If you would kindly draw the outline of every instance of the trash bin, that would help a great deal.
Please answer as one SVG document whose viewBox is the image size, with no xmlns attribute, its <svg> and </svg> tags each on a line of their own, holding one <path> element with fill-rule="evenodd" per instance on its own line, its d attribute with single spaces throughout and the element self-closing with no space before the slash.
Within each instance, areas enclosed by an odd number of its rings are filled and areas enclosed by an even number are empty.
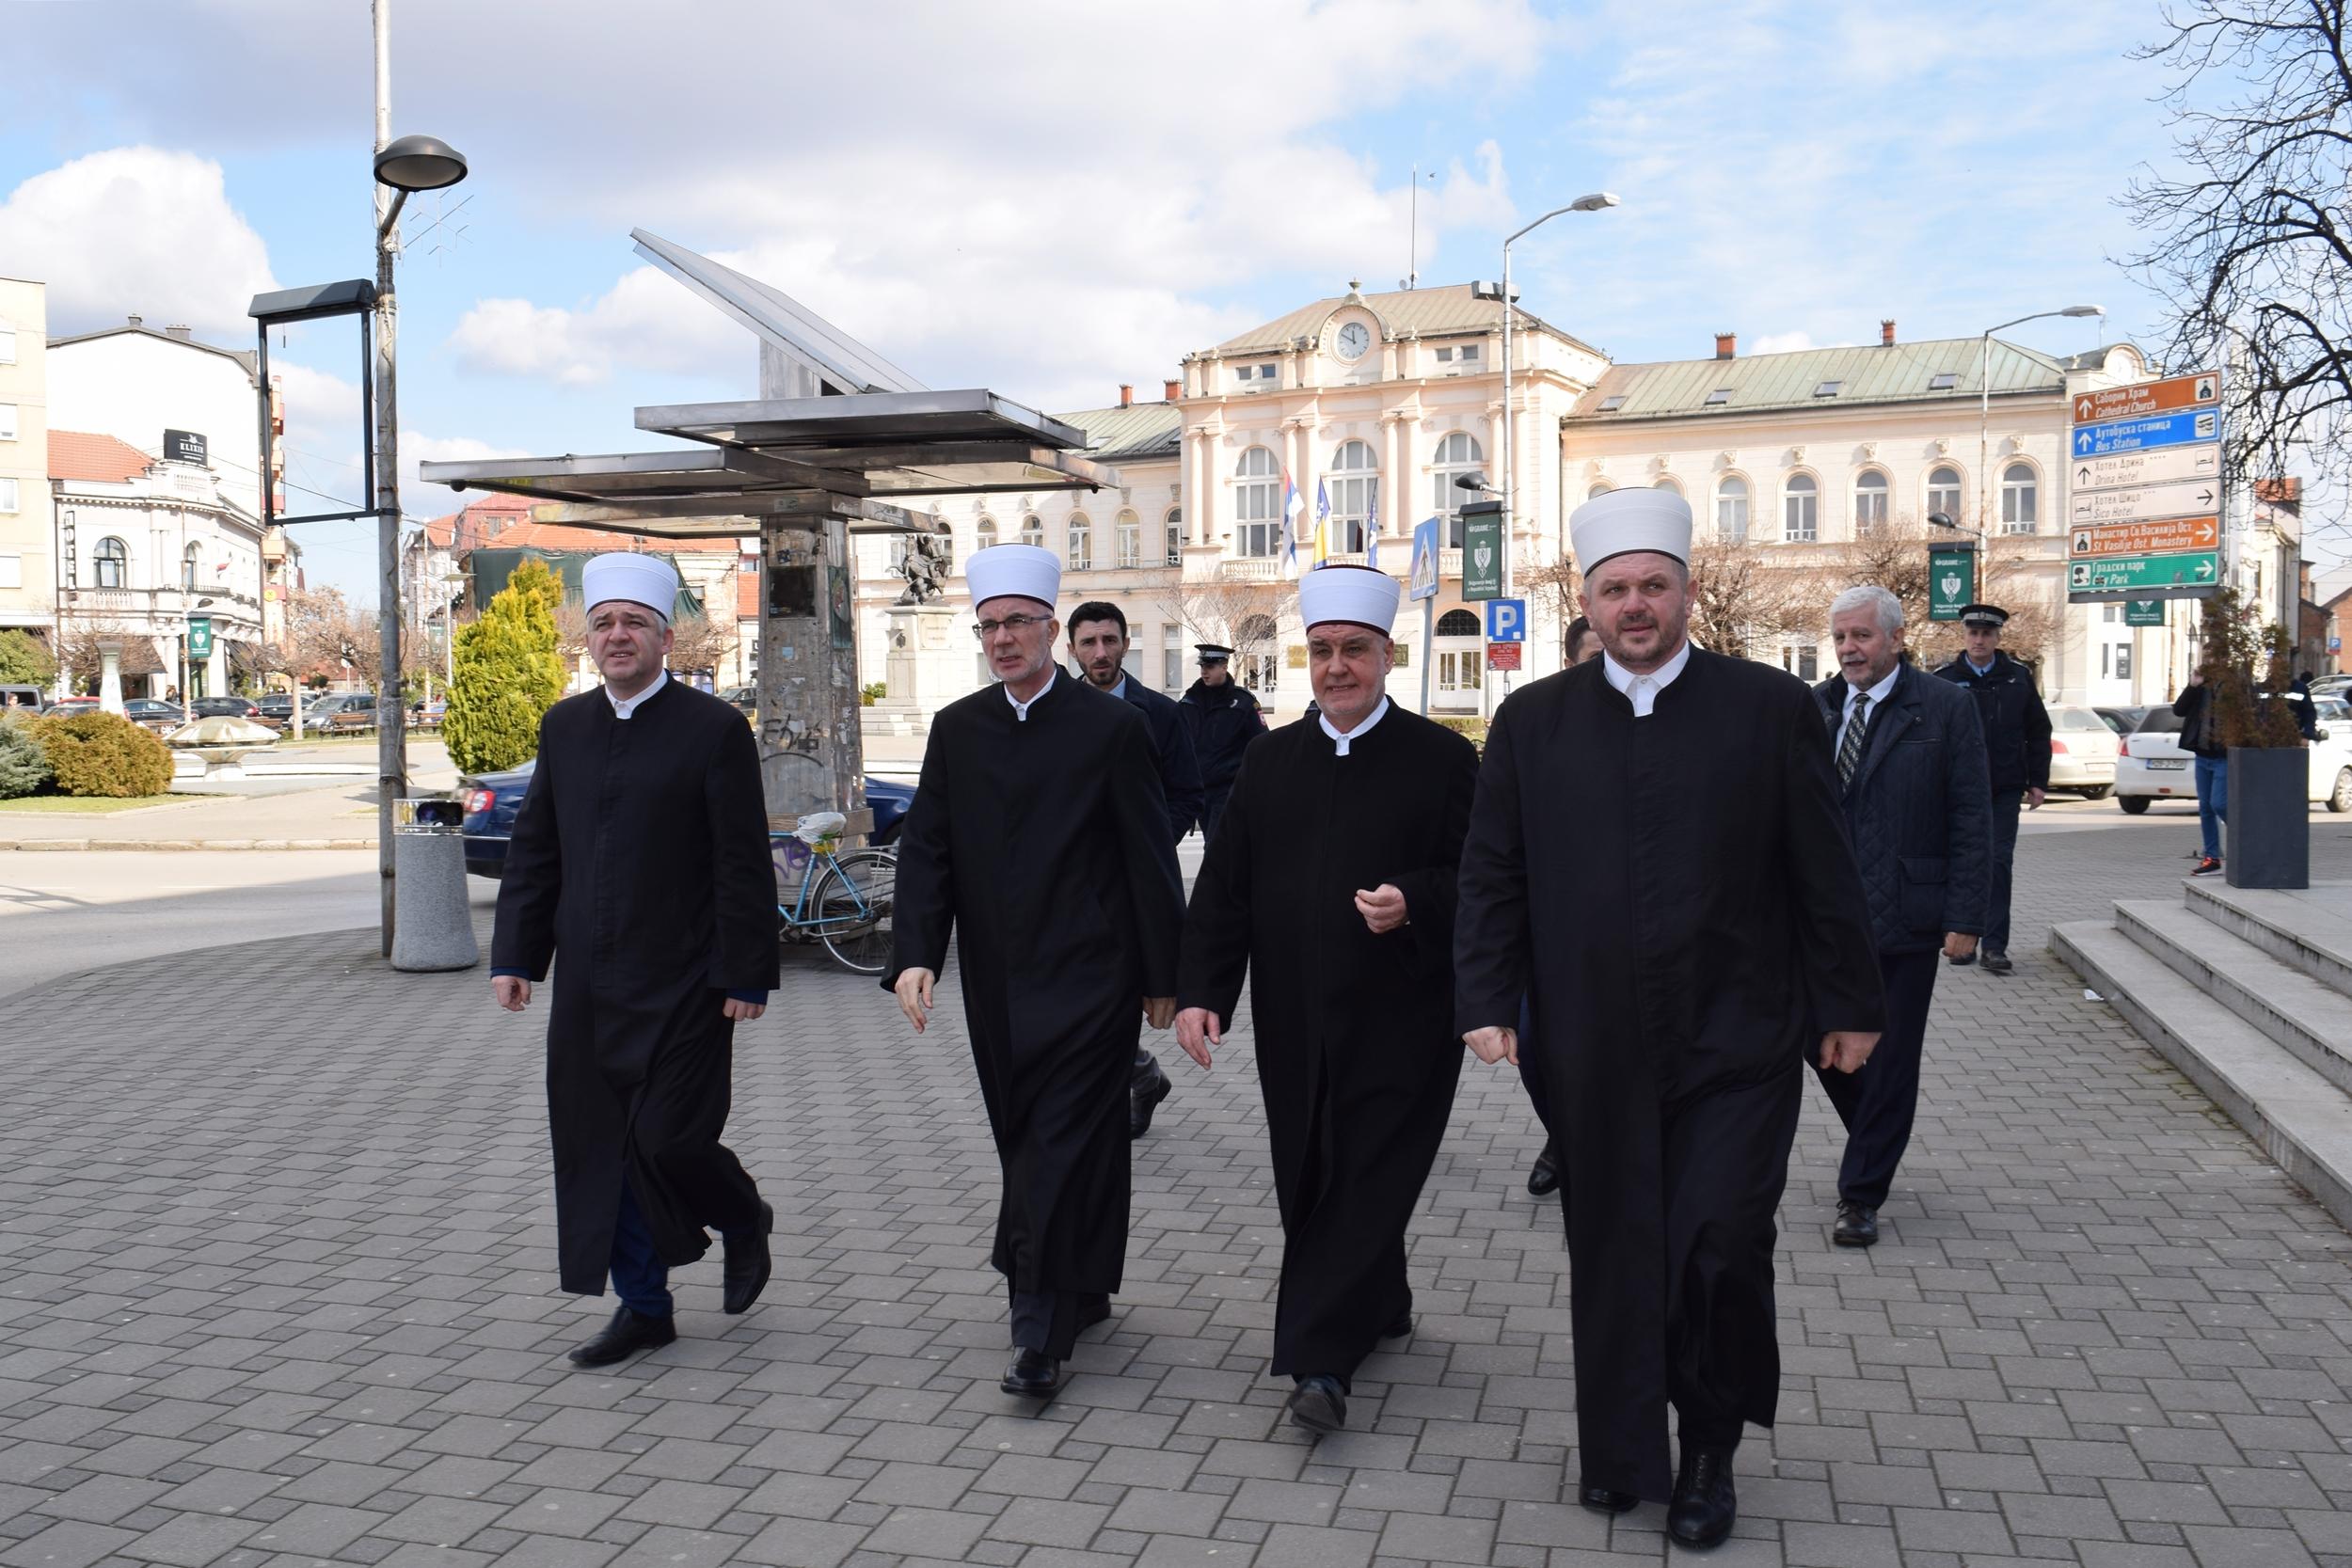
<svg viewBox="0 0 2352 1568">
<path fill-rule="evenodd" d="M 481 958 L 469 910 L 462 832 L 459 827 L 437 825 L 431 819 L 438 814 L 413 809 L 396 815 L 426 817 L 425 821 L 396 824 L 394 831 L 395 914 L 391 961 L 393 969 L 408 972 L 453 971 L 473 968 Z"/>
</svg>

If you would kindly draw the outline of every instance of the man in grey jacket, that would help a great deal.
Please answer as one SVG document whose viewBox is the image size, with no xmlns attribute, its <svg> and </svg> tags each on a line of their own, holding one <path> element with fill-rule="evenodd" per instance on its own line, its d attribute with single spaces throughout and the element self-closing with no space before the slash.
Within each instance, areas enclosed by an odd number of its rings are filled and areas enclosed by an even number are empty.
<svg viewBox="0 0 2352 1568">
<path fill-rule="evenodd" d="M 1843 592 L 1833 603 L 1830 628 L 1842 673 L 1816 689 L 1836 752 L 1845 826 L 1863 879 L 1886 997 L 1886 1027 L 1868 1063 L 1857 1073 L 1820 1071 L 1820 1080 L 1848 1132 L 1834 1240 L 1839 1245 L 1868 1246 L 1878 1239 L 1877 1218 L 1911 1133 L 1915 1111 L 1922 1044 L 1940 954 L 1957 958 L 1973 953 L 1985 928 L 1991 865 L 1991 800 L 1985 748 L 1974 700 L 1953 684 L 1924 675 L 1904 658 L 1904 615 L 1899 600 L 1883 587 L 1865 584 Z"/>
</svg>

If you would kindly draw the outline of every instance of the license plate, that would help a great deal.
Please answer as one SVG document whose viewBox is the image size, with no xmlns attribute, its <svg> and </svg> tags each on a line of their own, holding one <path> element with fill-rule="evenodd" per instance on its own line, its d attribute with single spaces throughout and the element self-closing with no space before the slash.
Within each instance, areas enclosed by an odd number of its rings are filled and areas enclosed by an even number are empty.
<svg viewBox="0 0 2352 1568">
<path fill-rule="evenodd" d="M 2152 759 L 2146 764 L 2150 768 L 2159 770 L 2176 770 L 2185 769 L 2188 764 L 2188 758 L 2177 759 Z"/>
</svg>

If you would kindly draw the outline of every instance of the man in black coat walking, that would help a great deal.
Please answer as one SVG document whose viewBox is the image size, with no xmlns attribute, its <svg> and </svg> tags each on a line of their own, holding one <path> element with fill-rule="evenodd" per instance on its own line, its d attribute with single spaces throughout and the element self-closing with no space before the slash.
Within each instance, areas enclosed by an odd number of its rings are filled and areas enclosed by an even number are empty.
<svg viewBox="0 0 2352 1568">
<path fill-rule="evenodd" d="M 2052 725 L 2030 670 L 1998 648 L 2009 611 L 1981 602 L 1963 607 L 1964 654 L 1935 673 L 1970 692 L 1976 700 L 1986 749 L 1992 802 L 1992 866 L 1980 960 L 1989 973 L 2006 974 L 2014 967 L 2007 951 L 2010 930 L 2012 869 L 2021 807 L 2038 810 L 2045 799 L 2050 775 Z M 1951 958 L 1953 964 L 1978 962 L 1975 954 Z"/>
<path fill-rule="evenodd" d="M 1117 604 L 1099 600 L 1083 603 L 1073 611 L 1067 627 L 1071 655 L 1087 683 L 1140 709 L 1150 729 L 1160 770 L 1172 843 L 1181 843 L 1201 813 L 1202 789 L 1189 725 L 1177 703 L 1126 674 L 1125 662 L 1131 644 L 1126 618 Z M 1151 1053 L 1137 1044 L 1130 1087 L 1130 1137 L 1138 1138 L 1149 1129 L 1155 1107 L 1171 1091 L 1172 1084 Z"/>
<path fill-rule="evenodd" d="M 1922 1045 L 1941 952 L 1956 959 L 1973 951 L 1982 931 L 1990 871 L 1990 800 L 1984 751 L 1974 703 L 1950 684 L 1927 677 L 1906 662 L 1901 602 L 1882 586 L 1850 588 L 1833 602 L 1830 629 L 1842 673 L 1815 688 L 1836 751 L 1843 816 L 1863 882 L 1886 998 L 1885 1028 L 1867 1065 L 1857 1073 L 1815 1070 L 1848 1132 L 1833 1239 L 1838 1245 L 1869 1246 L 1878 1239 L 1878 1215 L 1908 1142 L 1915 1113 Z"/>
<path fill-rule="evenodd" d="M 1246 748 L 1267 729 L 1255 696 L 1233 681 L 1230 667 L 1233 649 L 1217 643 L 1197 643 L 1200 674 L 1180 704 L 1191 727 L 1204 793 L 1200 819 L 1204 839 L 1214 835 Z"/>
<path fill-rule="evenodd" d="M 571 1354 L 580 1366 L 605 1366 L 675 1338 L 667 1270 L 703 1256 L 711 1227 L 724 1239 L 723 1307 L 730 1314 L 748 1309 L 770 1275 L 771 1212 L 736 1156 L 719 1140 L 729 1113 L 734 1025 L 759 1018 L 778 975 L 775 888 L 755 744 L 739 710 L 665 675 L 678 578 L 666 561 L 621 551 L 594 558 L 582 573 L 591 650 L 605 685 L 557 703 L 542 720 L 536 767 L 515 826 L 500 889 L 492 952 L 493 990 L 501 1007 L 521 1012 L 555 960 L 547 1071 L 563 1290 L 600 1295 L 609 1277 L 621 1303 L 606 1329 Z"/>
</svg>

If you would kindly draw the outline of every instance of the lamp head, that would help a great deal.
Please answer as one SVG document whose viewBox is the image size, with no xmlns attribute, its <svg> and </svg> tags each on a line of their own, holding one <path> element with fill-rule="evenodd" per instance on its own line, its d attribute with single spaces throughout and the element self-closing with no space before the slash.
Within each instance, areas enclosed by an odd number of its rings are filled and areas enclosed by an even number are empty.
<svg viewBox="0 0 2352 1568">
<path fill-rule="evenodd" d="M 2063 316 L 2074 318 L 2092 317 L 2104 317 L 2105 311 L 2103 306 L 2093 305 L 2077 305 L 2066 308 L 2058 313 Z"/>
<path fill-rule="evenodd" d="M 1620 198 L 1613 192 L 1596 192 L 1580 198 L 1572 203 L 1570 210 L 1580 212 L 1593 212 L 1620 205 Z"/>
<path fill-rule="evenodd" d="M 442 140 L 427 135 L 407 135 L 388 143 L 375 156 L 373 165 L 376 181 L 393 189 L 409 193 L 444 188 L 465 180 L 469 169 L 465 158 Z"/>
<path fill-rule="evenodd" d="M 1472 473 L 1465 473 L 1456 476 L 1454 483 L 1456 487 L 1464 490 L 1481 493 L 1487 492 L 1493 488 L 1483 475 Z"/>
</svg>

